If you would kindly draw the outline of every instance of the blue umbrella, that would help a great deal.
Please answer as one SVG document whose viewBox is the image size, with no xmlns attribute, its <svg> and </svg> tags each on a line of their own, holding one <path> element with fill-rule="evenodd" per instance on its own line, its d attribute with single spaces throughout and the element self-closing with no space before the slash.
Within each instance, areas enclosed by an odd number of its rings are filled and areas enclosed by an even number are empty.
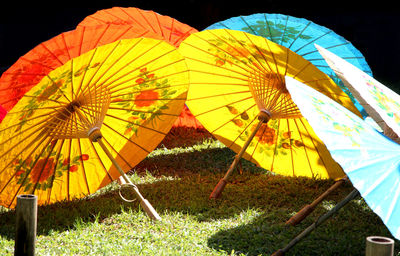
<svg viewBox="0 0 400 256">
<path fill-rule="evenodd" d="M 319 138 L 324 142 L 331 154 L 334 160 L 339 163 L 349 178 L 353 185 L 359 192 L 371 209 L 380 217 L 391 233 L 395 238 L 400 239 L 400 145 L 396 143 L 380 133 L 374 128 L 364 121 L 346 109 L 315 90 L 293 79 L 286 77 L 286 85 L 292 96 L 293 101 L 297 104 L 302 114 L 308 121 L 311 125 Z M 399 112 L 400 108 L 395 111 Z"/>
<path fill-rule="evenodd" d="M 309 61 L 323 72 L 330 76 L 349 96 L 362 115 L 366 118 L 367 114 L 361 105 L 352 95 L 345 85 L 326 63 L 317 50 L 314 45 L 315 43 L 332 52 L 338 56 L 346 60 L 364 72 L 372 76 L 372 72 L 363 55 L 347 40 L 333 31 L 327 28 L 314 23 L 306 19 L 293 17 L 288 15 L 260 13 L 247 16 L 240 16 L 217 22 L 204 30 L 225 28 L 233 30 L 238 30 L 264 37 L 293 51 Z"/>
</svg>

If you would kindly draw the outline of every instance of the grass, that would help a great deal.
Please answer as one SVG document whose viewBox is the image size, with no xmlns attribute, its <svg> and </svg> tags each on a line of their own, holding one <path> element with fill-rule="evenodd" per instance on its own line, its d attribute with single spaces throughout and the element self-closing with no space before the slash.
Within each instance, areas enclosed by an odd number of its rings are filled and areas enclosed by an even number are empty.
<svg viewBox="0 0 400 256">
<path fill-rule="evenodd" d="M 129 174 L 132 180 L 156 209 L 163 219 L 159 222 L 152 222 L 141 210 L 138 202 L 126 203 L 119 198 L 117 185 L 113 183 L 84 199 L 39 207 L 36 250 L 36 255 L 269 255 L 284 246 L 318 217 L 332 207 L 353 189 L 351 184 L 346 184 L 332 194 L 302 223 L 294 227 L 285 225 L 286 220 L 332 185 L 332 181 L 302 178 L 290 178 L 272 174 L 243 160 L 243 174 L 235 173 L 231 183 L 226 186 L 221 200 L 209 201 L 208 196 L 227 168 L 235 154 L 202 130 L 189 132 L 177 129 L 168 135 L 159 148 L 154 151 Z M 372 235 L 392 237 L 379 218 L 369 208 L 361 198 L 351 202 L 294 247 L 285 255 L 365 255 L 365 237 Z M 15 224 L 15 212 L 0 208 L 0 255 L 13 255 Z M 399 255 L 399 242 L 396 241 L 395 255 Z"/>
</svg>

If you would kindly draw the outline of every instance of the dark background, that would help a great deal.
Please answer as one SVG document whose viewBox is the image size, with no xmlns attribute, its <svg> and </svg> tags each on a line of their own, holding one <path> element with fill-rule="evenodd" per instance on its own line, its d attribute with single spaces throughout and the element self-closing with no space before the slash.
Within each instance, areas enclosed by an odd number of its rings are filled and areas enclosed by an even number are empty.
<svg viewBox="0 0 400 256">
<path fill-rule="evenodd" d="M 400 33 L 399 29 L 400 21 L 400 9 L 397 5 L 399 1 L 367 1 L 361 2 L 348 0 L 326 1 L 294 1 L 270 0 L 216 1 L 205 0 L 167 1 L 118 1 L 96 2 L 90 6 L 86 1 L 82 0 L 73 7 L 67 7 L 53 1 L 54 5 L 28 6 L 21 4 L 17 6 L 11 2 L 12 6 L 8 7 L 3 5 L 0 11 L 0 73 L 2 73 L 20 57 L 37 45 L 63 32 L 74 29 L 81 20 L 99 10 L 116 6 L 127 7 L 136 7 L 147 10 L 152 10 L 164 15 L 170 16 L 197 29 L 202 30 L 212 24 L 235 16 L 259 13 L 279 13 L 307 19 L 317 24 L 327 27 L 348 40 L 364 55 L 376 79 L 400 93 L 400 74 L 398 70 L 400 55 Z"/>
</svg>

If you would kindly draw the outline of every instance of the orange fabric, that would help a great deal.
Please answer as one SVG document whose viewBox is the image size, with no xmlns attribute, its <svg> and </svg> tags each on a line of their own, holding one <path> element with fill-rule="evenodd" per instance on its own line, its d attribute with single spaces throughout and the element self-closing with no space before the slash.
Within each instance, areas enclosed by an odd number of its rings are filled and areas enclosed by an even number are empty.
<svg viewBox="0 0 400 256">
<path fill-rule="evenodd" d="M 183 40 L 191 34 L 199 31 L 168 16 L 162 15 L 152 11 L 131 7 L 126 8 L 118 7 L 113 8 L 101 10 L 85 18 L 82 22 L 78 24 L 78 27 L 85 26 L 89 26 L 105 24 L 126 25 L 130 25 L 136 27 L 141 27 L 149 30 L 154 33 L 162 36 L 166 42 L 173 44 L 177 48 Z"/>
<path fill-rule="evenodd" d="M 135 27 L 127 25 L 101 25 L 86 28 L 80 27 L 75 30 L 63 33 L 51 39 L 40 44 L 20 58 L 8 70 L 4 72 L 0 78 L 0 103 L 6 110 L 10 110 L 27 91 L 37 84 L 49 73 L 53 70 L 63 65 L 71 59 L 91 50 L 99 46 L 114 42 L 121 39 L 127 39 L 141 37 L 147 37 L 162 40 L 160 36 L 140 27 Z"/>
</svg>

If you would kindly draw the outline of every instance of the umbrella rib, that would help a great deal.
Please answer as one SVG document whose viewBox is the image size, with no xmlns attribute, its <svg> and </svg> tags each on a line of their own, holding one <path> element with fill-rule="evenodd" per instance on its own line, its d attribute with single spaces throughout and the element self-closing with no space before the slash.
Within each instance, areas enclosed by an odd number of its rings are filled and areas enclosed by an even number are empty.
<svg viewBox="0 0 400 256">
<path fill-rule="evenodd" d="M 145 21 L 147 23 L 144 25 L 151 27 L 151 28 L 155 34 L 156 33 L 157 33 L 156 29 L 154 29 L 156 28 L 151 25 L 154 23 L 150 22 L 149 21 L 144 14 L 145 13 L 147 12 L 143 11 L 139 10 L 141 9 L 137 9 L 138 12 L 142 17 Z"/>
<path fill-rule="evenodd" d="M 61 144 L 57 153 L 54 170 L 53 175 L 50 182 L 50 187 L 48 193 L 47 199 L 47 203 L 50 203 L 51 199 L 51 196 L 54 183 L 55 179 L 57 166 L 60 159 L 61 154 L 61 150 L 63 146 L 64 142 L 64 140 L 61 140 Z"/>
<path fill-rule="evenodd" d="M 164 135 L 168 135 L 167 134 L 162 132 L 149 127 L 147 127 L 143 125 L 139 124 L 135 124 L 121 118 L 113 115 L 107 114 L 108 117 L 111 117 L 118 120 L 123 121 L 127 123 L 130 123 L 136 126 L 153 131 L 154 132 Z M 120 133 L 113 129 L 109 126 L 107 124 L 103 123 L 103 125 L 105 125 L 111 129 L 118 133 Z M 149 151 L 148 153 L 150 153 Z M 122 137 L 122 134 L 121 135 Z"/>
<path fill-rule="evenodd" d="M 97 158 L 99 161 L 106 175 L 110 180 L 111 183 L 114 180 L 106 168 L 105 165 L 100 157 L 98 152 L 95 147 L 93 142 L 90 140 L 91 145 L 93 150 L 97 157 Z"/>
<path fill-rule="evenodd" d="M 213 133 L 220 129 L 237 118 L 239 116 L 248 111 L 255 106 L 257 105 L 255 104 L 252 105 L 244 111 L 243 112 L 238 114 L 231 119 L 224 123 L 223 123 L 218 127 L 214 129 L 211 133 Z M 248 127 L 246 127 L 231 144 L 229 147 L 233 146 L 232 145 L 241 135 L 247 128 Z M 258 117 L 257 114 L 251 122 L 251 123 Z M 228 106 L 227 104 L 226 106 Z"/>
<path fill-rule="evenodd" d="M 120 45 L 121 41 L 118 41 L 107 55 L 106 57 L 102 59 L 102 63 L 100 63 L 99 68 L 98 66 L 96 70 L 94 73 L 85 84 L 87 86 L 83 88 L 82 89 L 83 83 L 83 78 L 80 85 L 80 86 L 77 90 L 77 94 L 84 94 L 87 88 L 88 87 L 95 86 L 102 76 L 101 77 L 102 74 L 101 73 L 98 79 L 97 77 L 97 80 L 93 82 L 94 77 L 99 73 L 99 71 L 105 62 L 107 61 L 117 48 Z M 95 49 L 92 53 L 92 55 L 89 63 L 91 63 L 93 59 L 97 52 L 97 49 L 99 48 L 95 48 Z M 103 74 L 107 72 L 119 59 L 118 57 L 118 59 L 113 62 L 115 63 L 111 63 L 110 67 L 107 68 L 103 73 Z"/>
<path fill-rule="evenodd" d="M 11 208 L 10 207 L 14 201 L 17 195 L 21 189 L 24 183 L 28 177 L 31 173 L 33 168 L 37 163 L 39 159 L 39 156 L 34 162 L 34 163 L 27 173 L 27 175 L 26 175 L 21 183 L 21 184 L 14 195 L 10 203 L 7 208 Z M 36 148 L 38 148 L 41 143 L 47 138 L 43 137 L 41 141 L 38 144 Z M 6 184 L 8 185 L 15 176 L 15 173 Z M 46 149 L 44 147 L 39 155 L 40 157 Z M 5 188 L 5 186 L 0 192 L 1 194 Z"/>
<path fill-rule="evenodd" d="M 129 111 L 127 110 L 141 113 L 155 113 L 152 111 L 146 111 L 134 109 L 117 108 L 115 107 L 109 107 L 109 109 L 116 110 L 125 111 Z M 164 115 L 171 116 L 180 116 L 180 114 L 172 114 L 163 112 L 162 114 Z"/>
<path fill-rule="evenodd" d="M 305 47 L 313 43 L 323 37 L 332 32 L 330 29 L 329 31 L 328 31 L 324 34 L 319 37 L 312 39 L 314 40 L 309 41 L 305 44 L 296 50 L 295 52 L 298 52 Z"/>
<path fill-rule="evenodd" d="M 55 147 L 55 143 L 50 143 L 52 142 L 52 138 L 50 136 L 49 140 L 50 144 L 50 149 L 47 153 L 47 155 L 44 163 L 41 169 L 39 176 L 38 175 L 37 180 L 33 187 L 31 194 L 35 194 L 36 189 L 41 177 L 42 176 L 45 169 L 51 156 L 53 151 Z M 55 170 L 57 166 L 57 161 L 54 166 L 54 170 L 53 175 L 55 175 Z"/>
<path fill-rule="evenodd" d="M 133 78 L 128 78 L 127 80 L 119 81 L 122 79 L 127 75 L 137 70 L 142 67 L 147 66 L 148 64 L 164 57 L 171 53 L 174 53 L 175 51 L 173 48 L 172 50 L 154 58 L 151 60 L 132 70 L 130 70 L 126 73 L 122 74 L 118 77 L 116 77 L 113 81 L 109 82 L 107 80 L 102 82 L 104 84 L 110 87 L 110 89 L 113 89 L 121 84 L 125 83 L 134 79 L 139 78 L 139 76 L 137 76 Z M 184 62 L 186 60 L 182 59 L 178 59 L 178 60 L 171 62 L 150 71 L 151 72 L 157 71 L 175 64 L 180 62 Z M 163 77 L 159 77 L 158 79 L 181 73 L 184 73 L 188 71 L 186 70 L 182 71 L 177 71 L 179 72 L 169 74 Z M 130 64 L 131 62 L 122 67 L 117 73 L 116 71 L 114 75 L 119 72 Z M 135 60 L 139 59 L 140 55 L 139 57 L 135 59 Z M 115 76 L 111 76 L 109 77 L 113 77 Z M 149 51 L 151 50 L 150 48 Z"/>
<path fill-rule="evenodd" d="M 295 172 L 295 167 L 294 169 L 295 164 L 294 163 L 293 152 L 293 148 L 291 144 L 292 144 L 291 141 L 292 143 L 291 137 L 291 133 L 289 121 L 290 120 L 286 119 L 287 125 L 287 131 L 289 135 L 290 147 L 291 162 L 292 168 L 292 172 L 294 177 L 296 177 Z"/>
<path fill-rule="evenodd" d="M 230 149 L 233 145 L 242 135 L 247 129 L 248 128 L 249 128 L 252 123 L 253 125 L 253 123 L 258 117 L 259 116 L 254 116 L 253 120 L 251 120 L 251 121 L 239 134 L 231 143 L 229 146 Z M 250 109 L 252 108 L 256 105 L 254 105 L 249 108 Z M 218 129 L 215 129 L 215 131 L 222 127 L 223 126 L 219 127 Z M 226 125 L 225 123 L 224 125 Z"/>
<path fill-rule="evenodd" d="M 10 165 L 15 161 L 17 160 L 17 156 L 21 155 L 23 151 L 27 150 L 31 145 L 32 147 L 33 142 L 37 140 L 36 139 L 32 141 L 22 149 L 21 150 L 19 153 L 14 154 L 15 156 L 0 172 L 0 174 L 4 172 L 8 167 Z M 1 194 L 11 181 L 15 176 L 15 173 L 8 181 L 0 191 L 0 195 Z M 39 147 L 40 143 L 35 147 L 35 148 L 31 150 L 31 152 L 27 155 L 32 155 L 35 150 Z M 0 158 L 1 158 L 6 154 L 3 154 Z M 40 135 L 38 135 L 37 137 L 38 139 Z M 25 160 L 23 160 L 23 163 L 25 163 Z M 42 138 L 42 142 L 44 139 L 45 138 Z M 8 152 L 9 151 L 5 152 L 8 153 Z"/>
<path fill-rule="evenodd" d="M 267 70 L 267 69 L 260 61 L 252 52 L 248 51 L 250 54 L 257 62 L 262 68 L 262 69 L 258 67 L 255 65 L 250 66 L 249 64 L 243 63 L 247 66 L 254 71 Z M 270 70 L 271 70 L 269 64 L 264 55 L 260 50 L 258 46 L 253 42 L 249 36 L 249 35 L 250 34 L 242 32 L 246 37 L 253 45 L 257 50 L 258 52 L 265 62 Z M 247 50 L 246 45 L 245 45 L 236 38 L 235 39 L 234 35 L 227 30 L 228 35 L 230 36 L 244 48 Z M 240 53 L 242 56 L 246 58 L 242 53 Z M 257 68 L 252 68 L 255 66 Z M 270 53 L 272 53 L 271 50 Z"/>
<path fill-rule="evenodd" d="M 274 151 L 273 151 L 271 164 L 270 171 L 273 171 L 274 168 L 275 158 L 277 154 L 278 138 L 278 136 L 280 128 L 280 123 L 282 119 L 277 119 L 278 123 L 278 128 L 277 126 L 276 132 L 277 132 L 275 140 L 273 146 L 274 144 Z M 271 127 L 271 128 L 275 130 L 275 129 Z"/>
<path fill-rule="evenodd" d="M 71 183 L 70 178 L 71 178 L 70 173 L 71 173 L 70 169 L 71 165 L 71 161 L 68 161 L 67 178 L 66 193 L 67 191 L 67 199 L 68 201 L 71 200 L 70 195 L 70 187 Z M 71 157 L 72 139 L 69 139 L 69 143 L 67 143 L 67 155 L 68 155 L 67 159 L 71 159 Z"/>
<path fill-rule="evenodd" d="M 309 21 L 305 26 L 300 33 L 297 34 L 295 38 L 291 43 L 288 48 L 289 48 L 290 50 L 293 45 L 297 40 L 311 24 L 311 21 Z M 295 51 L 293 51 L 297 53 L 299 49 Z"/>
<path fill-rule="evenodd" d="M 351 42 L 348 41 L 338 44 L 330 46 L 324 46 L 325 49 L 329 49 L 338 47 L 343 46 L 349 45 L 350 43 Z M 302 54 L 302 56 L 304 56 L 314 53 L 319 52 L 318 50 L 314 48 L 315 50 L 310 51 L 306 53 Z M 325 60 L 323 57 L 322 60 Z M 358 58 L 362 58 L 364 57 L 360 57 Z"/>
<path fill-rule="evenodd" d="M 251 97 L 249 97 L 242 99 L 232 102 L 228 103 L 229 104 L 222 105 L 216 108 L 211 109 L 204 112 L 200 113 L 194 116 L 196 116 L 196 117 L 201 115 L 209 113 L 227 106 L 230 105 L 240 102 L 242 102 L 246 100 L 253 99 L 252 95 Z"/>
<path fill-rule="evenodd" d="M 226 54 L 233 57 L 233 58 L 241 63 L 245 66 L 250 68 L 254 70 L 254 68 L 249 66 L 248 64 L 244 63 L 244 60 L 242 60 L 233 55 L 229 52 L 206 40 L 200 37 L 195 34 L 192 35 L 195 35 L 200 39 L 206 42 L 213 47 L 214 47 L 220 50 Z M 203 49 L 188 43 L 184 41 L 182 44 L 185 44 L 193 48 L 210 56 L 212 56 L 216 58 L 220 58 L 220 57 L 207 51 Z M 228 63 L 239 68 L 245 71 L 245 72 L 249 72 L 251 71 L 247 69 L 242 66 L 230 61 Z M 189 56 L 185 56 L 185 59 L 189 59 L 204 63 L 212 66 L 215 67 L 215 65 L 214 64 L 203 61 L 201 61 L 197 59 L 190 58 Z M 229 69 L 225 67 L 223 68 L 239 74 L 246 75 L 238 71 Z M 230 46 L 236 50 L 236 49 L 226 42 L 224 41 L 226 44 Z M 207 32 L 211 33 L 210 31 Z M 241 53 L 240 54 L 243 56 Z"/>
<path fill-rule="evenodd" d="M 186 100 L 189 101 L 199 100 L 211 98 L 224 96 L 231 95 L 239 94 L 244 93 L 248 93 L 251 91 L 247 90 L 246 91 L 242 91 L 229 93 L 220 94 L 216 94 L 208 96 L 199 97 L 197 98 L 192 98 Z"/>
<path fill-rule="evenodd" d="M 304 123 L 303 120 L 303 118 L 299 119 L 302 124 L 312 143 L 316 153 L 318 154 L 319 158 L 321 161 L 324 167 L 327 169 L 329 168 L 324 161 L 324 160 L 321 155 L 321 154 L 318 149 L 314 141 L 314 139 L 311 135 Z"/>
<path fill-rule="evenodd" d="M 306 149 L 305 143 L 304 142 L 302 133 L 300 131 L 299 126 L 297 120 L 298 119 L 294 119 L 294 122 L 296 126 L 298 131 L 299 131 L 300 138 L 303 145 L 304 152 L 306 156 L 307 161 L 311 172 L 312 177 L 316 177 L 313 175 L 315 175 L 310 161 L 308 153 Z M 309 136 L 308 132 L 307 133 Z M 310 135 L 309 137 L 311 137 Z"/>
<path fill-rule="evenodd" d="M 142 37 L 138 40 L 127 49 L 111 63 L 107 63 L 110 65 L 100 74 L 99 73 L 101 68 L 105 62 L 109 60 L 109 58 L 113 55 L 115 50 L 120 46 L 121 40 L 117 43 L 107 56 L 103 60 L 99 67 L 93 75 L 88 83 L 87 82 L 89 88 L 91 83 L 93 87 L 94 86 L 95 86 L 103 76 L 101 75 L 103 75 L 110 71 L 112 67 L 122 59 L 134 48 L 144 39 Z M 132 59 L 122 67 L 120 68 L 112 74 L 111 75 L 110 73 L 108 78 L 101 82 L 102 85 L 104 85 L 108 82 L 108 84 L 111 84 L 125 76 L 133 71 L 134 70 L 130 70 L 126 73 L 118 77 L 113 81 L 109 82 L 108 81 L 110 78 L 116 76 L 116 74 L 121 72 L 124 68 L 128 66 L 142 56 L 143 55 L 141 55 L 134 58 Z M 98 73 L 99 75 L 96 81 L 92 82 L 93 79 Z M 154 44 L 150 49 L 154 48 Z M 157 43 L 159 44 L 161 41 Z"/>
<path fill-rule="evenodd" d="M 282 37 L 281 37 L 279 45 L 283 45 L 282 43 L 286 33 L 288 24 L 289 16 L 286 16 L 286 21 L 282 35 Z"/>
<path fill-rule="evenodd" d="M 247 47 L 235 37 L 233 35 L 230 31 L 231 30 L 225 30 L 225 31 L 228 35 L 229 36 L 243 47 L 257 62 L 264 69 L 266 69 L 263 65 L 253 53 L 249 51 Z M 233 57 L 245 66 L 249 68 L 249 70 L 244 68 L 241 66 L 234 64 L 247 72 L 254 71 L 256 71 L 263 70 L 261 69 L 255 65 L 250 65 L 246 63 L 241 59 L 240 59 L 235 56 L 233 56 Z M 214 34 L 210 31 L 209 31 L 212 35 L 222 41 L 223 41 L 232 48 L 238 53 L 245 59 L 248 60 L 247 56 L 243 55 L 243 53 L 237 50 L 235 46 L 233 46 L 226 41 L 228 40 L 224 40 L 219 37 L 220 36 Z M 258 49 L 258 48 L 249 37 L 247 33 L 243 32 L 241 33 L 246 36 L 251 43 Z M 213 45 L 213 46 L 232 56 L 231 53 L 224 49 L 222 49 L 214 44 Z M 265 61 L 265 58 L 263 54 L 258 51 L 263 58 Z M 266 62 L 268 66 L 269 68 L 268 62 Z"/>
<path fill-rule="evenodd" d="M 395 193 L 391 193 L 394 194 L 392 201 L 389 208 L 387 212 L 386 218 L 384 220 L 385 223 L 387 223 L 393 214 L 393 211 L 395 207 L 399 200 L 400 194 L 400 187 L 398 183 L 397 181 L 397 187 Z"/>
<path fill-rule="evenodd" d="M 271 27 L 268 20 L 267 15 L 268 14 L 264 13 L 264 18 L 267 30 L 268 30 L 269 35 L 269 39 L 272 41 L 273 41 L 271 29 Z"/>
<path fill-rule="evenodd" d="M 247 23 L 247 22 L 244 18 L 243 16 L 239 16 L 239 17 L 241 20 L 245 25 L 246 26 L 252 31 L 252 34 L 257 35 L 258 35 L 260 34 L 256 32 L 251 25 Z M 228 26 L 227 29 L 229 29 Z"/>
<path fill-rule="evenodd" d="M 136 81 L 140 76 L 141 75 L 134 76 L 136 77 L 125 79 L 127 80 L 119 81 L 119 80 L 123 78 L 126 74 L 123 75 L 110 83 L 103 85 L 107 86 L 112 94 L 116 91 L 118 90 L 122 90 L 130 88 L 136 86 L 138 83 Z M 173 76 L 184 73 L 188 72 L 188 70 L 182 70 L 184 71 L 179 71 L 165 75 L 161 77 L 157 77 L 156 79 L 151 79 L 148 81 L 156 81 Z M 150 71 L 150 72 L 154 72 L 160 70 L 164 68 L 168 68 L 171 64 L 172 65 L 176 64 L 180 62 L 185 62 L 183 61 L 185 60 L 181 59 L 174 62 L 169 63 L 156 69 Z M 127 85 L 126 87 L 121 87 L 116 90 L 112 90 L 115 89 L 115 88 L 132 80 L 136 80 L 134 84 Z M 187 84 L 177 84 L 179 85 L 169 86 L 172 87 L 185 85 Z M 135 68 L 137 69 L 132 70 L 132 73 L 133 72 L 140 68 Z M 170 88 L 168 87 L 160 87 L 160 89 L 166 88 Z"/>
<path fill-rule="evenodd" d="M 104 140 L 108 146 L 108 147 L 112 149 L 112 151 L 114 151 L 117 155 L 119 157 L 127 164 L 125 165 L 128 165 L 130 171 L 133 167 L 132 165 L 131 167 L 131 165 L 118 151 L 113 148 L 115 147 L 112 147 L 110 143 L 103 137 L 102 140 Z M 116 132 L 118 135 L 123 136 L 120 133 Z M 139 146 L 138 147 L 142 149 L 143 148 Z M 148 151 L 143 149 L 144 151 L 148 152 Z M 124 172 L 126 173 L 125 170 Z M 129 139 L 128 141 L 130 141 Z"/>
<path fill-rule="evenodd" d="M 199 70 L 189 69 L 189 72 L 197 72 L 206 74 L 210 74 L 220 76 L 237 79 L 245 81 L 248 81 L 248 79 L 242 78 L 236 77 L 238 76 L 227 75 L 219 73 L 215 73 L 202 70 Z M 214 68 L 215 68 L 215 66 L 214 64 L 199 60 L 191 58 L 192 57 L 185 57 L 185 59 L 194 61 L 202 63 L 210 66 Z M 222 69 L 226 70 L 231 71 L 229 72 L 235 73 L 244 77 L 245 77 L 249 76 L 245 73 L 242 73 L 236 70 L 225 67 Z M 233 63 L 231 64 L 236 66 L 238 66 Z"/>
<path fill-rule="evenodd" d="M 157 87 L 140 90 L 141 89 L 134 91 L 115 95 L 114 91 L 109 93 L 114 94 L 110 97 L 112 98 L 117 98 L 121 96 L 125 96 L 127 95 L 134 94 L 142 92 L 149 91 L 163 90 L 163 89 L 179 87 L 185 86 L 189 85 L 186 83 L 184 84 L 177 84 L 160 87 Z M 125 89 L 134 87 L 134 85 L 130 85 L 125 88 L 122 89 L 122 88 L 117 91 L 119 91 Z M 151 81 L 155 81 L 157 80 L 153 80 Z"/>
<path fill-rule="evenodd" d="M 165 35 L 163 30 L 161 26 L 161 22 L 160 22 L 158 14 L 157 14 L 154 12 L 149 12 L 150 15 L 153 14 L 157 22 L 159 29 L 161 32 L 161 36 L 166 39 L 167 39 L 167 35 Z"/>
<path fill-rule="evenodd" d="M 79 159 L 80 163 L 82 167 L 83 174 L 85 183 L 88 193 L 88 195 L 91 194 L 88 179 L 86 174 L 86 170 L 84 164 L 84 162 L 82 158 L 83 152 L 82 154 L 82 149 L 81 140 L 77 140 L 79 153 L 81 157 Z"/>
<path fill-rule="evenodd" d="M 125 8 L 118 7 L 118 9 L 127 15 L 129 19 L 130 19 L 135 22 L 135 25 L 138 25 L 145 29 L 148 29 L 148 27 L 143 25 L 142 23 L 135 19 L 135 17 L 129 12 L 125 10 Z M 140 13 L 139 9 L 137 8 L 131 7 L 133 8 L 129 8 L 129 10 L 135 11 Z M 113 14 L 112 13 L 110 10 L 109 14 L 115 16 L 116 19 L 118 20 L 122 19 L 118 16 Z M 153 32 L 155 32 L 154 29 Z"/>
<path fill-rule="evenodd" d="M 50 54 L 54 59 L 58 61 L 60 65 L 63 65 L 64 64 L 53 52 L 49 50 L 45 44 L 46 43 L 43 43 L 39 45 L 42 46 L 49 54 L 50 52 Z"/>
</svg>

